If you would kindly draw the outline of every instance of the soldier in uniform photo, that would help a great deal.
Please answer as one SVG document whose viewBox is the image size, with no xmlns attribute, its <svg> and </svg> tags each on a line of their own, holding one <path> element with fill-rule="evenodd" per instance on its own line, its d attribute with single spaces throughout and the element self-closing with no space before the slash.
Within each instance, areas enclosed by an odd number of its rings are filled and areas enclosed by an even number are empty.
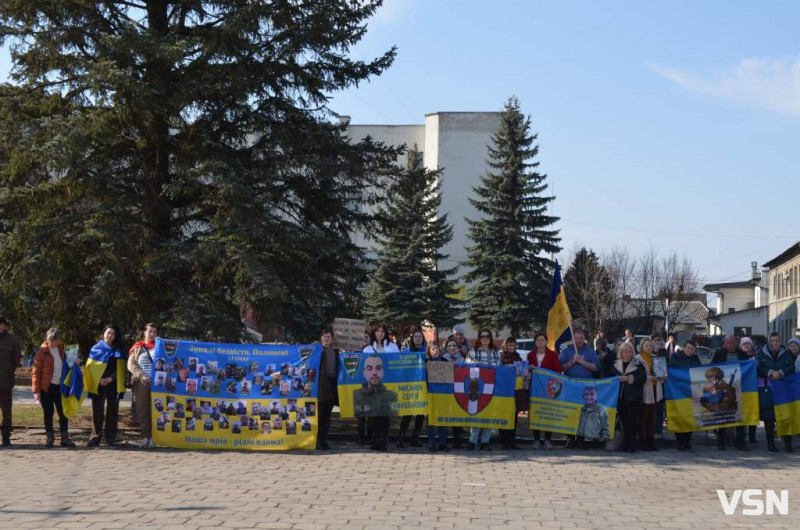
<svg viewBox="0 0 800 530">
<path fill-rule="evenodd" d="M 397 396 L 395 392 L 387 389 L 381 382 L 384 374 L 383 361 L 379 355 L 371 355 L 365 359 L 363 371 L 365 382 L 361 388 L 355 390 L 353 394 L 355 417 L 372 417 L 375 423 L 375 440 L 372 446 L 373 450 L 383 451 L 387 450 L 390 421 L 390 416 L 396 413 L 391 405 L 397 401 Z"/>
</svg>

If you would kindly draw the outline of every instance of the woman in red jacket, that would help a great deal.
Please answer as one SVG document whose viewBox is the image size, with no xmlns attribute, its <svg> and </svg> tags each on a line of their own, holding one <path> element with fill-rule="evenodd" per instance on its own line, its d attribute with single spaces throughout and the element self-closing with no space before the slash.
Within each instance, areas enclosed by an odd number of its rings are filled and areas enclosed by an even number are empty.
<svg viewBox="0 0 800 530">
<path fill-rule="evenodd" d="M 33 363 L 32 378 L 32 390 L 35 399 L 40 402 L 43 409 L 46 434 L 46 447 L 53 447 L 55 438 L 53 426 L 54 410 L 58 412 L 61 442 L 61 446 L 68 447 L 75 447 L 74 443 L 69 440 L 68 431 L 68 420 L 64 414 L 62 407 L 60 388 L 62 381 L 63 366 L 66 362 L 63 344 L 60 339 L 60 331 L 56 328 L 50 328 L 47 333 L 45 341 L 35 355 Z"/>
<path fill-rule="evenodd" d="M 530 366 L 550 370 L 559 373 L 563 372 L 557 353 L 547 348 L 547 338 L 544 333 L 540 332 L 534 336 L 535 348 L 528 353 L 527 359 Z M 534 442 L 535 440 L 534 448 L 536 448 L 537 441 L 539 448 L 551 450 L 554 449 L 551 442 L 552 432 L 544 431 L 544 441 L 540 440 L 542 431 L 537 430 L 533 430 Z"/>
</svg>

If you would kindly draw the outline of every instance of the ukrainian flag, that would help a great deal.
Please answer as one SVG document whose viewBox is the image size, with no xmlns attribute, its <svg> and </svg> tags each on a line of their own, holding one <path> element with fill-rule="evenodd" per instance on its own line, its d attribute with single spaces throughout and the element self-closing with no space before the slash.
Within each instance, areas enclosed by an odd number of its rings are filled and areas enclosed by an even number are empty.
<svg viewBox="0 0 800 530">
<path fill-rule="evenodd" d="M 550 306 L 548 314 L 547 327 L 548 348 L 558 353 L 562 344 L 569 343 L 572 341 L 572 335 L 570 327 L 571 323 L 571 315 L 567 302 L 564 289 L 560 266 L 556 260 L 555 268 L 551 290 L 550 302 Z"/>
<path fill-rule="evenodd" d="M 800 434 L 800 373 L 794 373 L 786 376 L 782 379 L 771 381 L 772 394 L 778 432 L 779 436 L 788 435 Z"/>
<path fill-rule="evenodd" d="M 72 418 L 80 407 L 84 398 L 83 391 L 84 387 L 83 380 L 83 375 L 77 362 L 70 367 L 66 361 L 62 365 L 62 383 L 60 389 L 62 396 L 62 406 L 65 417 Z"/>
<path fill-rule="evenodd" d="M 100 380 L 108 364 L 112 358 L 116 358 L 116 365 L 117 379 L 116 384 L 118 393 L 123 394 L 126 389 L 125 385 L 127 368 L 124 354 L 114 349 L 103 341 L 100 341 L 91 348 L 86 365 L 84 375 L 84 387 L 87 392 L 91 394 L 97 394 Z"/>
<path fill-rule="evenodd" d="M 428 382 L 428 416 L 429 425 L 438 426 L 453 426 L 498 429 L 513 428 L 516 414 L 515 395 L 516 369 L 512 366 L 499 366 L 472 364 L 439 363 L 443 372 L 447 371 L 447 377 L 440 377 L 446 374 L 439 373 L 440 379 L 433 382 L 430 372 Z"/>
<path fill-rule="evenodd" d="M 666 406 L 669 431 L 675 433 L 708 430 L 746 425 L 757 425 L 759 421 L 759 407 L 756 376 L 756 364 L 752 360 L 690 367 L 671 367 L 665 384 Z M 731 408 L 726 408 L 723 404 L 727 404 Z"/>
</svg>

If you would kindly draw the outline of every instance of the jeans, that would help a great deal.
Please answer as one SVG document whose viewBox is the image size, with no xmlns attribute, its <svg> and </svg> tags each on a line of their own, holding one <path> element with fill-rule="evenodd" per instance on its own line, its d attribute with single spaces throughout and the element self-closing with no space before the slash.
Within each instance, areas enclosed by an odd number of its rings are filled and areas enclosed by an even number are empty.
<svg viewBox="0 0 800 530">
<path fill-rule="evenodd" d="M 447 445 L 447 427 L 439 426 L 434 426 L 428 425 L 428 446 L 434 446 L 436 442 L 436 438 L 438 438 L 438 445 L 443 446 Z"/>
<path fill-rule="evenodd" d="M 492 435 L 492 429 L 482 428 L 470 427 L 470 431 L 469 442 L 474 444 L 481 443 L 488 443 Z"/>
<path fill-rule="evenodd" d="M 40 400 L 44 413 L 44 425 L 47 433 L 54 433 L 53 426 L 54 410 L 58 412 L 60 433 L 65 434 L 68 430 L 68 420 L 65 416 L 63 410 L 60 389 L 59 385 L 51 384 L 46 392 L 40 393 Z"/>
</svg>

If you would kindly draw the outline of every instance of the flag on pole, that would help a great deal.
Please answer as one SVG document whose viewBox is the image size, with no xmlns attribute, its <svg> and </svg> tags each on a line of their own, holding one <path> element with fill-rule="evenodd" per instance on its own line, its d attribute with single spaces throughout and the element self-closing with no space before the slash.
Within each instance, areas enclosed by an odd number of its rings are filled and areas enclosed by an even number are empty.
<svg viewBox="0 0 800 530">
<path fill-rule="evenodd" d="M 548 348 L 558 353 L 562 344 L 567 343 L 572 341 L 571 325 L 571 316 L 566 299 L 561 272 L 560 266 L 556 260 L 551 292 L 550 303 L 548 315 L 547 326 Z"/>
<path fill-rule="evenodd" d="M 668 334 L 669 332 L 669 299 L 668 297 L 665 301 L 665 333 Z"/>
</svg>

